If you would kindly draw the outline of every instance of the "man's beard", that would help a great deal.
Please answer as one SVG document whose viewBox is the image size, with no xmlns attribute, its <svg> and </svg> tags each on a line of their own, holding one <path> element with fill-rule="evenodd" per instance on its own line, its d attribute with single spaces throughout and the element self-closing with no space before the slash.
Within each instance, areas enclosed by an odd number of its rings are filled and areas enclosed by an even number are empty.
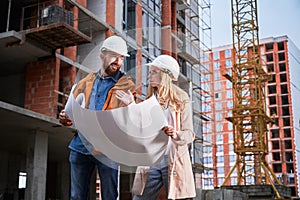
<svg viewBox="0 0 300 200">
<path fill-rule="evenodd" d="M 110 64 L 105 70 L 106 74 L 109 76 L 116 76 L 117 74 L 120 69 L 119 67 L 116 71 L 115 69 L 115 71 L 110 68 L 112 68 Z"/>
</svg>

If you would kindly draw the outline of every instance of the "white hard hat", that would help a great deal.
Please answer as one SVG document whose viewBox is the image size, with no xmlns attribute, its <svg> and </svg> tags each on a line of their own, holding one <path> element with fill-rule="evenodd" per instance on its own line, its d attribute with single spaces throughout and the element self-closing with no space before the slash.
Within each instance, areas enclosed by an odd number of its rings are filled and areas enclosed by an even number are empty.
<svg viewBox="0 0 300 200">
<path fill-rule="evenodd" d="M 117 36 L 114 35 L 109 37 L 105 40 L 104 41 L 100 49 L 102 51 L 107 50 L 112 51 L 121 55 L 125 56 L 129 56 L 127 49 L 127 45 L 125 41 L 121 37 Z"/>
<path fill-rule="evenodd" d="M 168 55 L 161 55 L 156 58 L 150 63 L 146 64 L 148 66 L 155 66 L 162 70 L 163 71 L 169 74 L 172 79 L 173 80 L 177 81 L 180 72 L 179 69 L 179 65 L 177 61 L 172 57 Z"/>
</svg>

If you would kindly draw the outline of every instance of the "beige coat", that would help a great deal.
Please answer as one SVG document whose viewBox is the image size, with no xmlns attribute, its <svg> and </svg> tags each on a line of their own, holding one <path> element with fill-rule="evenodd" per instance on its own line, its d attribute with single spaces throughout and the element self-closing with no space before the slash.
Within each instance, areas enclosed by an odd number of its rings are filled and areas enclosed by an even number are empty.
<svg viewBox="0 0 300 200">
<path fill-rule="evenodd" d="M 174 126 L 179 133 L 180 138 L 176 140 L 172 139 L 172 142 L 170 148 L 168 165 L 169 171 L 168 175 L 169 180 L 168 185 L 168 199 L 175 199 L 192 198 L 196 196 L 195 187 L 194 177 L 193 175 L 188 146 L 194 139 L 195 136 L 193 131 L 192 112 L 190 105 L 190 103 L 186 103 L 183 109 L 180 113 L 172 111 L 172 116 L 174 120 Z M 142 195 L 147 179 L 148 173 L 151 167 L 144 167 L 140 166 L 137 169 L 132 190 L 133 194 Z M 186 95 L 186 99 L 188 97 L 185 93 L 180 95 Z"/>
</svg>

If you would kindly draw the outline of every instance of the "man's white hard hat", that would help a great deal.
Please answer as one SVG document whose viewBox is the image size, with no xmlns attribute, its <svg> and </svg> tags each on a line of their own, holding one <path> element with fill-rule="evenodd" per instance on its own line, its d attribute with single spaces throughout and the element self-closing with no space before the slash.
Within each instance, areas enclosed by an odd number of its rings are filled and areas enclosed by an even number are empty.
<svg viewBox="0 0 300 200">
<path fill-rule="evenodd" d="M 112 36 L 111 36 L 104 40 L 104 41 L 100 49 L 102 51 L 100 52 L 107 50 L 112 51 L 121 55 L 125 56 L 129 56 L 127 48 L 127 44 L 126 44 L 125 40 L 118 36 L 114 36 L 116 35 Z"/>
<path fill-rule="evenodd" d="M 180 72 L 179 68 L 179 65 L 177 61 L 172 57 L 168 55 L 161 55 L 156 58 L 150 63 L 146 64 L 148 66 L 155 66 L 162 70 L 170 75 L 171 79 L 177 81 Z"/>
</svg>

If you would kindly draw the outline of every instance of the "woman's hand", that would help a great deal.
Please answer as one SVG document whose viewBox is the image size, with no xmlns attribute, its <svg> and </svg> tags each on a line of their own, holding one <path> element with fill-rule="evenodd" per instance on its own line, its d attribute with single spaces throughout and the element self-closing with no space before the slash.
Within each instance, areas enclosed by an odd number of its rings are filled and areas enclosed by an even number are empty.
<svg viewBox="0 0 300 200">
<path fill-rule="evenodd" d="M 116 93 L 116 97 L 120 100 L 126 105 L 128 105 L 132 103 L 133 101 L 134 103 L 134 97 L 130 90 L 127 91 L 129 92 L 125 93 L 125 92 L 121 90 L 117 90 Z"/>
<path fill-rule="evenodd" d="M 178 137 L 178 132 L 173 128 L 175 127 L 170 126 L 166 126 L 162 128 L 162 131 L 164 131 L 166 135 L 171 137 L 173 139 L 177 139 Z"/>
</svg>

